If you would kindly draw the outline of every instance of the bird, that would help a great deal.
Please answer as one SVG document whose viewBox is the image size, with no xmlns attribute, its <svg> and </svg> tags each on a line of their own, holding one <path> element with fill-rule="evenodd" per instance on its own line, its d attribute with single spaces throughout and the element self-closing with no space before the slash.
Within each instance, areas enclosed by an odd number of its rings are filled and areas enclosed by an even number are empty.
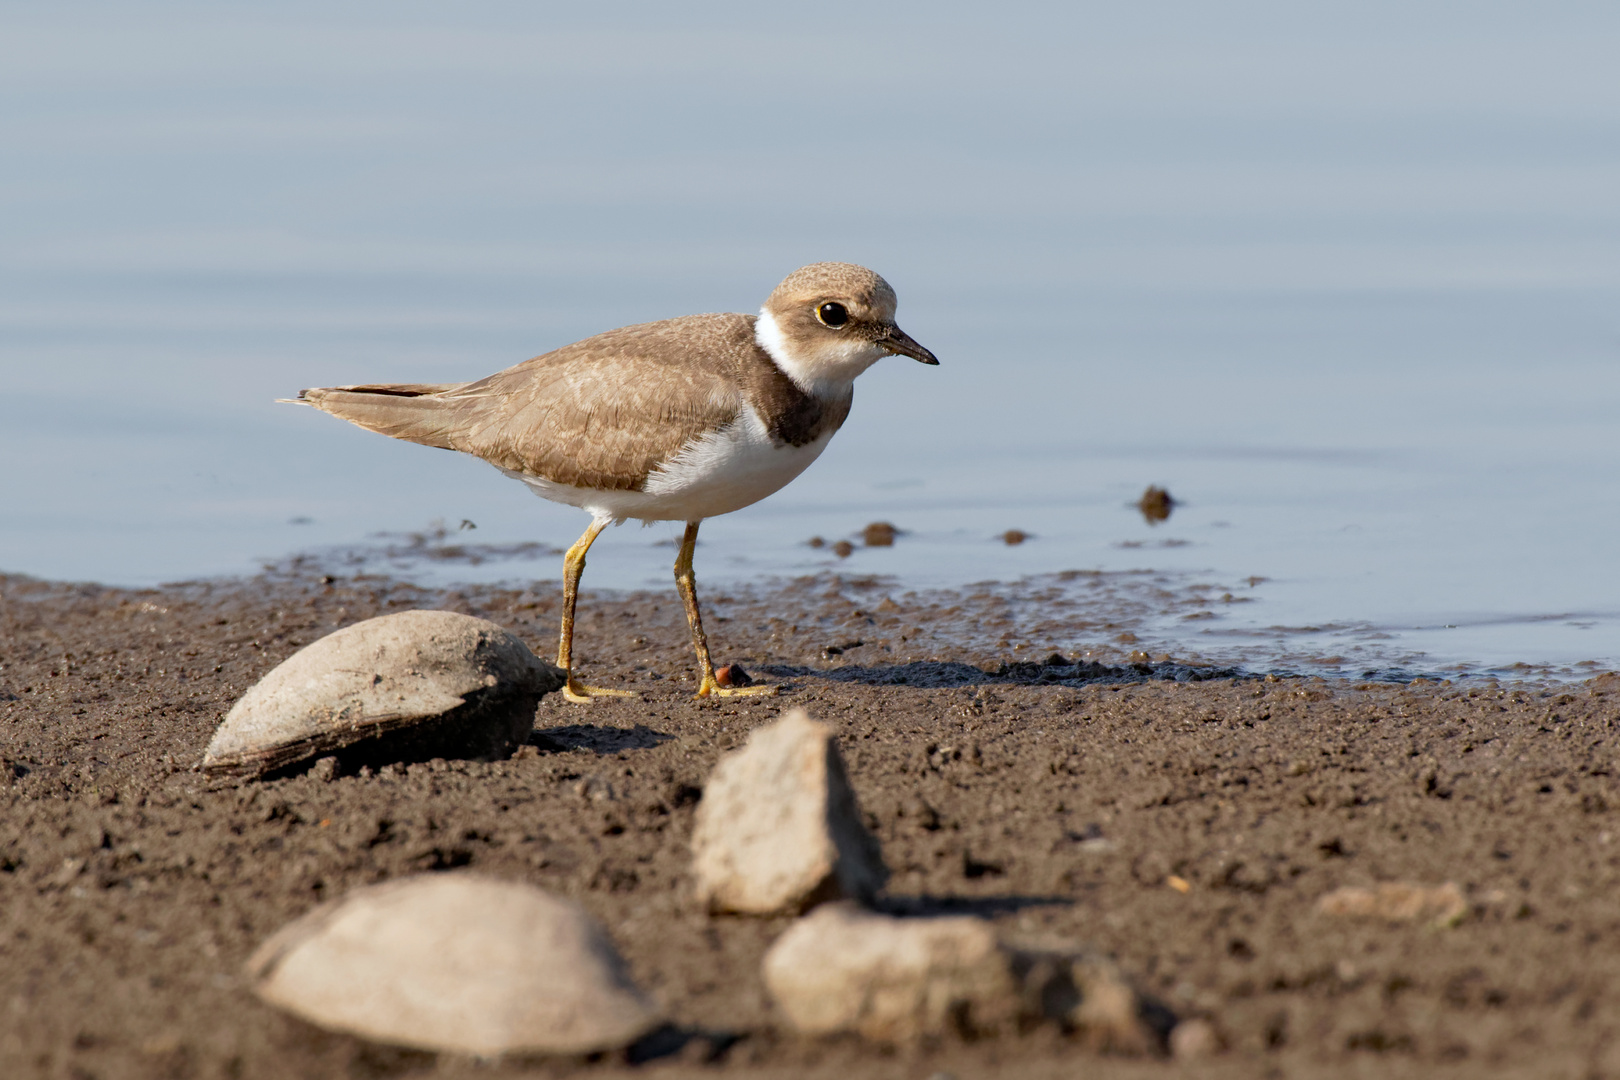
<svg viewBox="0 0 1620 1080">
<path fill-rule="evenodd" d="M 698 664 L 698 697 L 775 693 L 775 686 L 723 686 L 716 676 L 697 600 L 693 555 L 701 521 L 751 505 L 790 483 L 819 456 L 851 411 L 854 379 L 887 355 L 905 356 L 931 366 L 939 359 L 895 324 L 895 290 L 877 273 L 855 264 L 827 262 L 804 266 L 780 281 L 756 315 L 733 313 L 692 315 L 609 330 L 471 382 L 434 384 L 369 384 L 303 389 L 292 403 L 308 405 L 376 433 L 480 457 L 543 498 L 584 509 L 592 521 L 564 556 L 563 604 L 557 664 L 567 675 L 562 693 L 572 702 L 636 694 L 577 682 L 572 661 L 575 608 L 588 550 L 606 526 L 632 519 L 686 523 L 674 570 Z"/>
</svg>

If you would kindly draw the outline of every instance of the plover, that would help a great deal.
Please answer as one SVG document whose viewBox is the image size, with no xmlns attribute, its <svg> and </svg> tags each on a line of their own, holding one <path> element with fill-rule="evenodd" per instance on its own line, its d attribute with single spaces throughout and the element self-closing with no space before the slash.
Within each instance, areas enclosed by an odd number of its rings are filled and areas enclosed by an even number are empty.
<svg viewBox="0 0 1620 1080">
<path fill-rule="evenodd" d="M 848 263 L 817 263 L 794 271 L 770 294 L 759 314 L 702 314 L 621 328 L 546 353 L 483 379 L 463 384 L 375 384 L 306 389 L 296 399 L 369 430 L 421 444 L 465 452 L 486 460 L 542 497 L 588 510 L 592 522 L 565 555 L 564 599 L 557 664 L 569 673 L 564 695 L 574 702 L 632 693 L 578 684 L 572 670 L 573 622 L 579 583 L 590 545 L 607 526 L 632 519 L 687 523 L 674 570 L 700 667 L 699 696 L 768 693 L 775 687 L 720 687 L 701 622 L 692 563 L 700 521 L 748 506 L 785 486 L 817 458 L 849 414 L 855 378 L 885 355 L 903 355 L 934 366 L 936 357 L 895 325 L 896 293 L 877 273 Z"/>
</svg>

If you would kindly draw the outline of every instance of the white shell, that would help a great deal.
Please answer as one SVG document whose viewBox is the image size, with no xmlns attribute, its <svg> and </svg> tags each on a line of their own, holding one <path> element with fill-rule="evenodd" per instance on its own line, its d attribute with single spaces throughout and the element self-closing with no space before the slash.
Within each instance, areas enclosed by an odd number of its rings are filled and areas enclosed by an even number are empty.
<svg viewBox="0 0 1620 1080">
<path fill-rule="evenodd" d="M 408 611 L 363 621 L 325 636 L 295 653 L 256 684 L 229 710 L 205 752 L 204 770 L 254 775 L 346 749 L 367 740 L 394 740 L 377 748 L 400 746 L 401 755 L 432 756 L 502 757 L 529 735 L 538 697 L 563 685 L 563 672 L 537 658 L 516 636 L 487 620 L 446 611 Z"/>
<path fill-rule="evenodd" d="M 361 889 L 313 910 L 270 937 L 248 961 L 247 972 L 260 998 L 319 1026 L 393 1044 L 490 1057 L 505 1053 L 589 1053 L 626 1046 L 662 1023 L 658 1009 L 633 982 L 607 934 L 579 905 L 531 886 L 460 874 L 417 876 Z"/>
</svg>

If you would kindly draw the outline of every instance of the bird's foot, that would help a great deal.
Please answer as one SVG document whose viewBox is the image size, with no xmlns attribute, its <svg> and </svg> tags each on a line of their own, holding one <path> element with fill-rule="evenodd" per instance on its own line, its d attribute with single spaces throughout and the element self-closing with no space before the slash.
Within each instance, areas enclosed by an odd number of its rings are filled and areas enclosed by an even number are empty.
<svg viewBox="0 0 1620 1080">
<path fill-rule="evenodd" d="M 608 697 L 640 699 L 640 695 L 634 691 L 597 687 L 578 683 L 570 673 L 562 692 L 566 700 L 577 703 L 589 703 L 598 698 Z"/>
<path fill-rule="evenodd" d="M 724 666 L 704 678 L 696 694 L 698 698 L 741 696 L 773 696 L 779 692 L 775 685 L 753 685 L 753 679 L 736 664 Z"/>
<path fill-rule="evenodd" d="M 696 695 L 698 698 L 716 697 L 749 696 L 775 696 L 780 691 L 776 685 L 759 685 L 744 687 L 722 687 L 715 684 L 707 683 L 700 687 Z"/>
</svg>

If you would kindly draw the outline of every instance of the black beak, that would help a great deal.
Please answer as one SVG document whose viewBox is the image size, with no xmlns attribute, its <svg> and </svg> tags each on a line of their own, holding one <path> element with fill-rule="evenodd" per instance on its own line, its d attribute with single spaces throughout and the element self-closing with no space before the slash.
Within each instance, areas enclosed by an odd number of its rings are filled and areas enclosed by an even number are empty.
<svg viewBox="0 0 1620 1080">
<path fill-rule="evenodd" d="M 922 363 L 937 366 L 939 362 L 932 352 L 921 345 L 896 326 L 890 324 L 876 343 L 892 354 L 908 356 Z"/>
</svg>

